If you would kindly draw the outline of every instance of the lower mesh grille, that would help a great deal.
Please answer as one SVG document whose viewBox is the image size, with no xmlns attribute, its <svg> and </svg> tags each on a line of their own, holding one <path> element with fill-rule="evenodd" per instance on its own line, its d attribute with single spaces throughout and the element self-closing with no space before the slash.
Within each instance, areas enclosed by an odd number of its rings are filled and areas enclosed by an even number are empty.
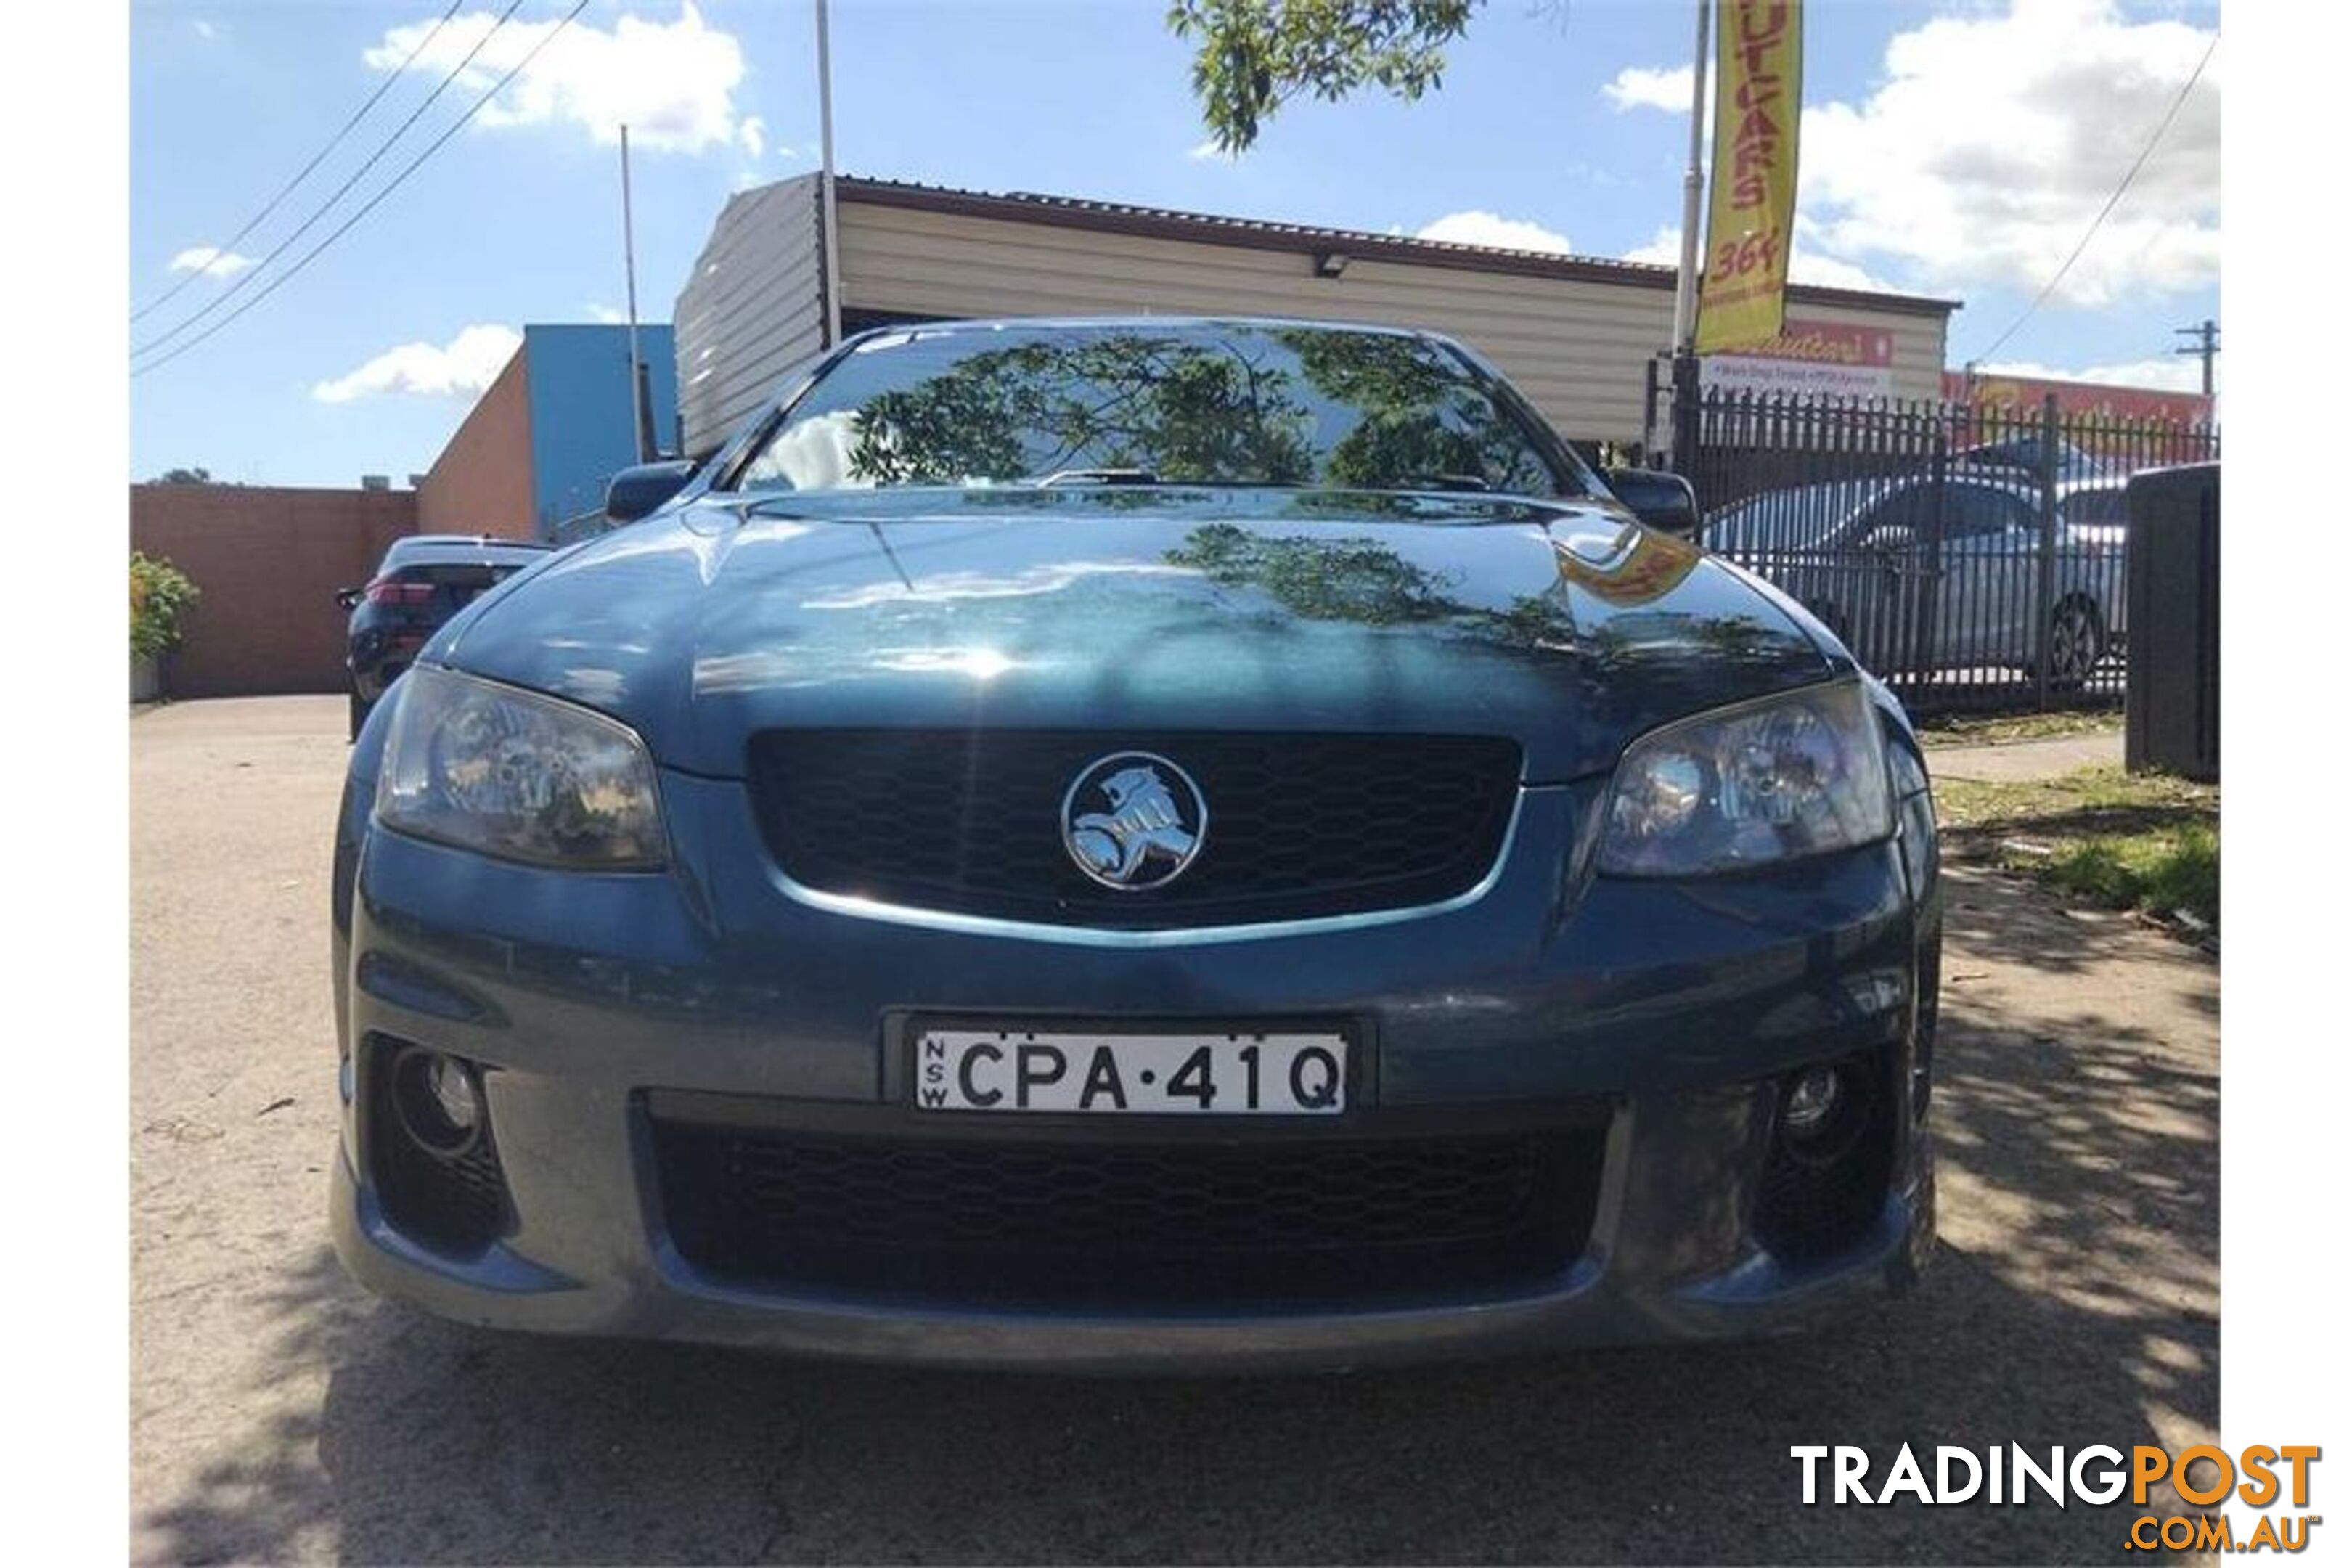
<svg viewBox="0 0 2352 1568">
<path fill-rule="evenodd" d="M 1861 1110 L 1863 1123 L 1856 1142 L 1835 1158 L 1818 1164 L 1797 1160 L 1777 1138 L 1760 1179 L 1751 1226 L 1757 1241 L 1776 1256 L 1789 1262 L 1811 1262 L 1852 1248 L 1865 1238 L 1885 1207 L 1893 1169 L 1895 1123 L 1895 1099 L 1885 1081 L 1886 1067 L 1883 1057 L 1872 1056 L 1858 1080 L 1867 1084 L 1871 1100 Z"/>
<path fill-rule="evenodd" d="M 1591 1226 L 1603 1134 L 1595 1127 L 1433 1137 L 1262 1140 L 1247 1142 L 919 1142 L 655 1120 L 654 1141 L 668 1231 L 682 1258 L 712 1277 L 751 1284 L 832 1289 L 984 1304 L 1342 1304 L 1528 1285 L 1557 1276 L 1581 1253 Z"/>
<path fill-rule="evenodd" d="M 362 1097 L 367 1165 L 383 1217 L 403 1235 L 423 1246 L 454 1255 L 480 1253 L 507 1228 L 508 1199 L 502 1168 L 488 1128 L 468 1152 L 456 1158 L 441 1157 L 418 1145 L 403 1128 L 392 1100 L 392 1068 L 408 1042 L 373 1034 L 365 1039 Z"/>
</svg>

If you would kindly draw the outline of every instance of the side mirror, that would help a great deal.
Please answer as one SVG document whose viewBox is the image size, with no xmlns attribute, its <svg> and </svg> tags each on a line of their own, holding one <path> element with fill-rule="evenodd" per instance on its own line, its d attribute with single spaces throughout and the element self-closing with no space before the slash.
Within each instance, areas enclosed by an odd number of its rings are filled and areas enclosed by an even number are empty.
<svg viewBox="0 0 2352 1568">
<path fill-rule="evenodd" d="M 334 601 L 339 607 L 346 611 L 353 610 L 364 596 L 364 589 L 358 587 L 343 587 L 334 591 Z"/>
<path fill-rule="evenodd" d="M 627 523 L 650 514 L 676 496 L 692 478 L 697 465 L 682 459 L 637 465 L 617 471 L 608 482 L 604 505 L 605 516 L 614 523 Z"/>
<path fill-rule="evenodd" d="M 1694 491 L 1688 480 L 1678 475 L 1662 470 L 1621 468 L 1605 469 L 1602 477 L 1613 494 L 1645 525 L 1684 539 L 1692 539 L 1698 532 L 1700 519 Z"/>
</svg>

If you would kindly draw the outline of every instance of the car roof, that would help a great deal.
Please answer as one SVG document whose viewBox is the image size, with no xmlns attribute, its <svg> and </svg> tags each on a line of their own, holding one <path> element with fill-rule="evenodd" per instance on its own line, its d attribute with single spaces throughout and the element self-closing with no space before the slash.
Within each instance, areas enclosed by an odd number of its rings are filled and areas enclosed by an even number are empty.
<svg viewBox="0 0 2352 1568">
<path fill-rule="evenodd" d="M 1906 490 L 1929 487 L 1937 481 L 1931 471 L 1844 478 L 1758 492 L 1721 509 L 1723 513 L 1750 507 L 1816 506 L 1824 501 L 1843 504 L 1846 515 Z M 2029 499 L 2038 495 L 2038 487 L 2021 483 L 2001 472 L 1956 468 L 1947 468 L 1943 482 L 1948 486 L 1964 486 L 1992 489 Z"/>
<path fill-rule="evenodd" d="M 554 546 L 545 542 L 512 539 L 486 535 L 444 534 L 414 534 L 394 540 L 383 559 L 406 561 L 433 554 L 452 559 L 465 559 L 507 552 L 538 554 L 551 551 Z"/>
</svg>

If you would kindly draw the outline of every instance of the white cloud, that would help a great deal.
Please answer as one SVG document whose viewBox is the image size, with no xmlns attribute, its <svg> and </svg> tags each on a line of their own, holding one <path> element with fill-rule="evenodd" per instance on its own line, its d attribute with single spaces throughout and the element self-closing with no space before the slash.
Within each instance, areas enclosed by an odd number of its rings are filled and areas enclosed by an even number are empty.
<svg viewBox="0 0 2352 1568">
<path fill-rule="evenodd" d="M 2077 368 L 2059 368 L 2027 361 L 2001 361 L 1978 365 L 1979 374 L 2083 382 L 2153 390 L 2196 393 L 2201 391 L 2201 364 L 2197 357 L 2183 355 L 2153 357 L 2129 362 Z M 2217 394 L 2220 388 L 2219 370 L 2222 362 L 2217 358 Z"/>
<path fill-rule="evenodd" d="M 1861 102 L 1825 102 L 1804 111 L 1800 198 L 1832 254 L 1897 258 L 1937 287 L 2039 289 L 2056 271 L 2147 142 L 2202 56 L 2212 34 L 2175 20 L 2126 21 L 2110 0 L 2012 0 L 2007 11 L 1937 17 L 1891 39 L 1885 58 L 1885 84 Z M 2218 53 L 2126 195 L 2054 296 L 2084 306 L 2179 291 L 2213 282 L 2220 268 L 2220 57 Z"/>
<path fill-rule="evenodd" d="M 1792 283 L 1817 287 L 1881 292 L 1902 292 L 1897 286 L 1852 263 L 1830 257 L 1800 249 L 1790 258 L 1790 279 Z"/>
<path fill-rule="evenodd" d="M 1879 89 L 1858 102 L 1822 102 L 1804 111 L 1794 279 L 1827 286 L 1966 293 L 1980 288 L 2037 290 L 2057 271 L 2158 126 L 2213 35 L 2177 21 L 2126 21 L 2112 0 L 2009 0 L 1928 21 L 1889 40 Z M 2216 56 L 2130 188 L 2053 297 L 2082 307 L 2179 292 L 2218 279 L 2220 247 L 2220 54 Z M 1630 67 L 1602 89 L 1618 108 L 1687 109 L 1690 74 Z M 1673 262 L 1671 229 L 1627 258 Z"/>
<path fill-rule="evenodd" d="M 198 37 L 207 41 L 215 40 L 219 36 L 219 30 L 215 24 L 204 17 L 191 18 L 191 26 Z"/>
<path fill-rule="evenodd" d="M 587 307 L 590 317 L 593 321 L 604 324 L 624 324 L 627 318 L 625 310 L 610 305 L 593 301 Z"/>
<path fill-rule="evenodd" d="M 765 125 L 762 118 L 756 115 L 746 115 L 738 122 L 736 132 L 737 142 L 749 157 L 757 159 L 762 155 L 765 149 Z"/>
<path fill-rule="evenodd" d="M 757 152 L 765 130 L 757 116 L 739 115 L 735 97 L 745 72 L 743 50 L 734 35 L 708 26 L 691 0 L 682 0 L 677 19 L 666 24 L 623 13 L 607 30 L 584 20 L 574 22 L 553 39 L 477 118 L 485 126 L 529 126 L 567 122 L 586 129 L 596 142 L 613 144 L 625 121 L 634 147 L 698 153 L 719 146 Z M 458 85 L 478 94 L 520 63 L 557 23 L 547 20 L 500 26 L 463 71 Z M 451 19 L 407 68 L 435 80 L 449 72 L 494 26 L 494 12 L 468 11 Z M 434 25 L 428 19 L 390 29 L 362 58 L 373 70 L 395 70 Z"/>
<path fill-rule="evenodd" d="M 1679 266 L 1679 225 L 1659 228 L 1650 242 L 1624 253 L 1621 259 L 1631 262 L 1669 266 Z"/>
<path fill-rule="evenodd" d="M 169 264 L 169 270 L 175 272 L 201 272 L 209 277 L 226 280 L 256 265 L 254 258 L 210 246 L 201 246 L 184 249 L 174 256 Z"/>
<path fill-rule="evenodd" d="M 1226 162 L 1237 162 L 1237 154 L 1230 153 L 1221 148 L 1213 138 L 1205 139 L 1191 147 L 1186 153 L 1187 158 L 1198 162 L 1220 161 Z"/>
<path fill-rule="evenodd" d="M 1627 68 L 1601 88 L 1603 97 L 1620 112 L 1636 109 L 1659 110 L 1679 118 L 1687 115 L 1691 104 L 1694 71 L 1690 66 L 1675 68 Z M 1705 104 L 1701 155 L 1703 174 L 1706 168 L 1713 141 L 1717 83 L 1711 79 Z M 1685 142 L 1676 141 L 1675 167 L 1681 168 L 1685 153 Z M 1687 138 L 1687 127 L 1678 136 Z"/>
<path fill-rule="evenodd" d="M 1651 108 L 1675 112 L 1686 112 L 1692 100 L 1695 70 L 1689 65 L 1674 68 L 1627 67 L 1601 89 L 1604 97 L 1620 111 L 1636 108 Z"/>
<path fill-rule="evenodd" d="M 501 324 L 474 324 L 462 329 L 446 346 L 418 341 L 386 350 L 341 377 L 312 385 L 312 396 L 322 403 L 338 404 L 383 394 L 404 393 L 433 396 L 472 395 L 487 389 L 523 342 L 520 331 Z"/>
<path fill-rule="evenodd" d="M 1791 256 L 1790 278 L 1792 283 L 1831 288 L 1885 292 L 1902 292 L 1900 287 L 1852 263 L 1801 247 Z M 1679 225 L 1658 228 L 1651 241 L 1625 253 L 1622 259 L 1672 267 L 1679 265 Z M 1802 242 L 1810 225 L 1801 214 L 1796 227 Z"/>
<path fill-rule="evenodd" d="M 1572 254 L 1574 248 L 1567 237 L 1530 221 L 1507 217 L 1485 210 L 1467 210 L 1443 216 L 1415 231 L 1418 238 L 1503 249 Z"/>
<path fill-rule="evenodd" d="M 1903 286 L 1874 273 L 1851 261 L 1828 254 L 1829 239 L 1823 225 L 1801 207 L 1795 216 L 1793 247 L 1790 264 L 1790 279 L 1794 282 L 1819 286 L 1887 292 L 1904 291 Z"/>
</svg>

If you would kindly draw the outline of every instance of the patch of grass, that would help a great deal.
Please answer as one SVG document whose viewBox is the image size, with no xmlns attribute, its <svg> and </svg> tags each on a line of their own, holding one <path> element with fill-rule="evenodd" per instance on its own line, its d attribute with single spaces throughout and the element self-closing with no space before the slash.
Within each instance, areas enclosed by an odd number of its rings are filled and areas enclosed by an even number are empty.
<svg viewBox="0 0 2352 1568">
<path fill-rule="evenodd" d="M 2113 732 L 2123 729 L 2124 716 L 2120 709 L 2004 715 L 1939 714 L 1922 719 L 1916 726 L 1924 747 L 1969 746 Z"/>
<path fill-rule="evenodd" d="M 2216 931 L 2220 917 L 2219 787 L 2158 773 L 2130 773 L 2102 766 L 2048 780 L 2000 783 L 1942 780 L 1935 791 L 1948 854 L 2033 875 L 2070 896 L 2107 906 L 2169 917 L 2180 910 Z"/>
<path fill-rule="evenodd" d="M 2220 886 L 2219 835 L 2210 827 L 2192 826 L 2174 831 L 2090 839 L 2071 845 L 2053 856 L 2042 875 L 2054 885 L 2096 902 L 2162 914 L 2184 910 L 2210 926 L 2218 925 Z"/>
</svg>

